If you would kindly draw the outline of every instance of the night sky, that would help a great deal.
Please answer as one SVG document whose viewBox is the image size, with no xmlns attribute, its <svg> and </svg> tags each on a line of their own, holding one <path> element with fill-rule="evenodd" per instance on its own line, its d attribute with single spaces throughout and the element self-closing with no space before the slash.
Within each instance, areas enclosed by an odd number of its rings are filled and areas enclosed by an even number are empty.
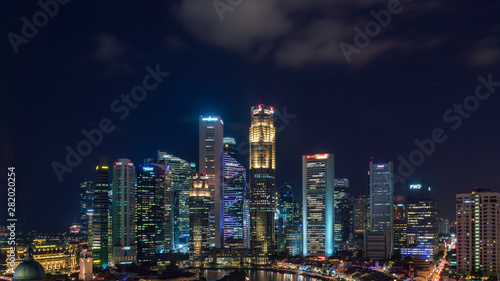
<svg viewBox="0 0 500 281">
<path fill-rule="evenodd" d="M 225 136 L 234 137 L 241 146 L 239 158 L 247 167 L 247 142 L 251 106 L 261 103 L 272 105 L 285 117 L 276 119 L 277 135 L 277 184 L 289 181 L 299 193 L 301 182 L 301 155 L 326 152 L 335 154 L 335 176 L 349 178 L 354 196 L 366 192 L 368 163 L 373 156 L 375 162 L 394 161 L 397 173 L 401 156 L 408 160 L 410 153 L 418 148 L 414 141 L 432 138 L 433 130 L 441 128 L 446 137 L 415 169 L 408 178 L 424 179 L 432 186 L 434 199 L 439 200 L 441 216 L 455 218 L 455 193 L 470 191 L 475 186 L 500 191 L 500 113 L 500 83 L 480 88 L 481 99 L 472 97 L 480 84 L 478 77 L 500 82 L 500 1 L 457 1 L 335 0 L 248 0 L 218 1 L 219 9 L 226 9 L 220 18 L 211 0 L 157 1 L 64 1 L 43 26 L 43 14 L 37 19 L 42 25 L 36 33 L 25 27 L 29 39 L 23 36 L 23 16 L 32 23 L 34 14 L 43 10 L 36 1 L 2 1 L 0 10 L 1 92 L 0 146 L 2 181 L 1 202 L 6 202 L 6 175 L 8 166 L 16 166 L 18 228 L 23 230 L 66 231 L 70 224 L 79 220 L 79 183 L 85 179 L 94 179 L 98 155 L 107 155 L 111 161 L 127 157 L 138 165 L 161 150 L 198 163 L 198 115 L 220 115 L 224 121 Z M 103 135 L 102 141 L 59 181 L 51 165 L 55 161 L 65 165 L 66 145 L 75 148 L 85 137 L 81 130 L 94 130 L 107 117 L 112 123 L 113 131 Z M 148 67 L 170 73 L 127 113 L 110 109 L 111 105 L 124 94 L 129 96 L 134 87 L 142 85 Z M 388 5 L 395 11 L 382 27 L 368 23 L 375 20 L 373 14 L 388 9 Z M 348 63 L 340 48 L 342 42 L 355 48 Z M 454 104 L 463 104 L 465 99 L 471 112 L 454 112 Z M 373 37 L 364 42 L 356 30 L 366 31 L 367 23 Z M 0 224 L 5 225 L 7 206 L 2 204 Z M 488 88 L 495 91 L 487 98 Z"/>
</svg>

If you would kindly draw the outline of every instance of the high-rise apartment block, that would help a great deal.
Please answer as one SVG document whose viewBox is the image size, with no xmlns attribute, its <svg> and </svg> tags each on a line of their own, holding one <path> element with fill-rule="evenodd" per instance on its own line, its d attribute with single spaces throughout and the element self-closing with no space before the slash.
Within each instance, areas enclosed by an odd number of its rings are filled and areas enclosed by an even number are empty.
<svg viewBox="0 0 500 281">
<path fill-rule="evenodd" d="M 459 274 L 464 274 L 469 275 L 475 273 L 481 273 L 485 276 L 492 276 L 497 277 L 500 273 L 500 197 L 500 193 L 485 189 L 476 188 L 470 193 L 456 194 L 457 239 L 457 269 Z"/>
</svg>

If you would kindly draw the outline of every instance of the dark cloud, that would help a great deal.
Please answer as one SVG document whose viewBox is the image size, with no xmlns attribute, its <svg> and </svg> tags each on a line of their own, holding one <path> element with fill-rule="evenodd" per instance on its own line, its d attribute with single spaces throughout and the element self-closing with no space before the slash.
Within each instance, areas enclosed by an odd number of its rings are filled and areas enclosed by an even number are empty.
<svg viewBox="0 0 500 281">
<path fill-rule="evenodd" d="M 337 1 L 315 0 L 308 1 L 292 0 L 256 0 L 248 1 L 242 0 L 240 4 L 219 14 L 211 1 L 186 0 L 174 6 L 175 15 L 188 31 L 204 42 L 259 59 L 271 59 L 281 66 L 299 68 L 312 63 L 323 63 L 346 64 L 346 59 L 339 46 L 342 41 L 354 46 L 355 26 L 363 30 L 367 22 L 374 20 L 370 12 L 385 9 L 390 1 L 384 0 L 341 0 Z M 353 55 L 353 66 L 360 66 L 372 61 L 382 54 L 393 50 L 400 51 L 411 51 L 434 47 L 444 42 L 444 38 L 438 34 L 431 34 L 430 38 L 416 38 L 409 40 L 404 29 L 396 27 L 395 18 L 407 18 L 424 17 L 437 11 L 445 13 L 450 11 L 443 8 L 445 1 L 439 1 L 431 3 L 415 1 L 411 2 L 405 1 L 400 3 L 402 13 L 392 16 L 392 20 L 387 27 L 383 28 L 378 36 L 374 37 L 371 43 L 358 54 Z M 220 3 L 230 4 L 221 0 Z"/>
<path fill-rule="evenodd" d="M 118 41 L 118 40 L 115 36 L 111 34 L 104 33 L 97 36 L 96 41 L 96 49 L 94 55 L 94 59 L 101 63 L 105 65 L 105 74 L 111 76 L 122 74 L 126 74 L 129 75 L 135 73 L 127 58 L 129 51 L 128 47 Z"/>
<path fill-rule="evenodd" d="M 496 65 L 500 62 L 500 43 L 498 39 L 490 37 L 479 40 L 475 43 L 470 50 L 466 55 L 468 64 L 473 67 L 492 67 Z"/>
<path fill-rule="evenodd" d="M 187 46 L 187 44 L 177 36 L 175 35 L 170 35 L 165 37 L 164 41 L 166 45 L 169 50 L 178 50 L 185 49 Z"/>
</svg>

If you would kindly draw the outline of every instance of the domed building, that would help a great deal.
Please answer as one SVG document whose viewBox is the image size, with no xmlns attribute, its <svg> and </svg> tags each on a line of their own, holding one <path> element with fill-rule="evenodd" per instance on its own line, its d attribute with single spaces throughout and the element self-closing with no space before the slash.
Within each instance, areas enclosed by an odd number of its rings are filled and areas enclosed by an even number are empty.
<svg viewBox="0 0 500 281">
<path fill-rule="evenodd" d="M 33 249 L 29 245 L 26 251 L 26 256 L 24 261 L 16 267 L 12 281 L 46 281 L 45 271 L 42 265 L 34 260 L 33 255 Z"/>
</svg>

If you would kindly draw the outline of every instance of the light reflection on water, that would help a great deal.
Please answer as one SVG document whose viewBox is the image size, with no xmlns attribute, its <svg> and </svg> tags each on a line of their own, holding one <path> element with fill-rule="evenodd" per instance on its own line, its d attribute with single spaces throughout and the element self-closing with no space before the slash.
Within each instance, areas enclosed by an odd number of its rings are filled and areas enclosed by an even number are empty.
<svg viewBox="0 0 500 281">
<path fill-rule="evenodd" d="M 257 270 L 244 270 L 250 278 L 250 281 L 320 281 L 318 279 L 311 277 L 301 275 L 297 275 L 286 273 L 282 273 L 269 271 Z M 222 278 L 227 275 L 234 270 L 201 270 L 200 273 L 200 277 L 202 276 L 206 277 L 208 281 L 215 281 Z"/>
</svg>

